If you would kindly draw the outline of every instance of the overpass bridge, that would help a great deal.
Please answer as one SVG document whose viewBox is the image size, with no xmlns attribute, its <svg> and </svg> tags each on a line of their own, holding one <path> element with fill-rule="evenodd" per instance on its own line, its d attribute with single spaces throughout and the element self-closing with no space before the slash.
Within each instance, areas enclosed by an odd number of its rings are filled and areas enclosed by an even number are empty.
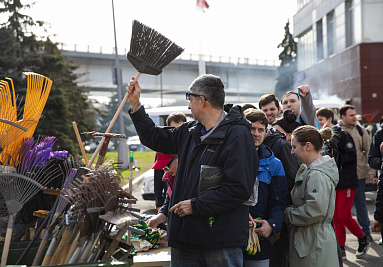
<svg viewBox="0 0 383 267">
<path fill-rule="evenodd" d="M 256 102 L 260 96 L 266 93 L 273 93 L 278 75 L 277 68 L 280 62 L 242 58 L 235 58 L 182 54 L 176 59 L 163 69 L 162 74 L 158 76 L 146 75 L 141 75 L 140 82 L 142 89 L 142 102 L 147 107 L 151 107 L 175 105 L 187 105 L 184 94 L 193 80 L 201 73 L 209 73 L 217 75 L 221 77 L 225 85 L 226 91 L 226 102 L 234 102 L 238 103 L 251 102 Z M 113 70 L 115 58 L 114 51 L 106 52 L 101 47 L 99 51 L 91 51 L 88 45 L 87 49 L 81 49 L 75 46 L 62 48 L 62 54 L 73 64 L 79 66 L 75 73 L 80 75 L 77 81 L 80 86 L 85 88 L 88 93 L 90 98 L 96 99 L 102 103 L 108 102 L 113 93 L 117 93 L 117 87 L 113 82 Z M 125 93 L 125 86 L 136 73 L 135 69 L 126 58 L 126 49 L 123 51 L 119 50 L 118 56 L 119 60 L 119 65 L 122 70 L 123 96 Z"/>
</svg>

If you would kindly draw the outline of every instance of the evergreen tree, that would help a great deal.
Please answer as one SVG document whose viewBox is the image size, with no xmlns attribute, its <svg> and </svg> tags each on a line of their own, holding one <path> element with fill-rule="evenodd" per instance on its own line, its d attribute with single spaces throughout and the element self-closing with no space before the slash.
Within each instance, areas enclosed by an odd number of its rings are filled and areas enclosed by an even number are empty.
<svg viewBox="0 0 383 267">
<path fill-rule="evenodd" d="M 54 149 L 59 150 L 68 150 L 71 155 L 80 154 L 79 146 L 72 125 L 72 121 L 76 121 L 80 131 L 92 131 L 97 130 L 97 119 L 98 111 L 94 109 L 90 101 L 88 100 L 84 90 L 79 88 L 76 83 L 77 76 L 73 72 L 76 68 L 69 64 L 61 54 L 56 43 L 51 42 L 50 38 L 44 37 L 37 37 L 32 31 L 33 27 L 43 27 L 43 22 L 35 21 L 30 17 L 21 13 L 25 9 L 30 7 L 30 5 L 23 5 L 20 0 L 9 1 L 5 0 L 0 0 L 0 14 L 4 13 L 8 15 L 8 21 L 1 24 L 0 35 L 0 78 L 8 77 L 13 79 L 16 93 L 20 96 L 25 96 L 26 90 L 26 80 L 23 76 L 23 71 L 29 71 L 41 74 L 51 79 L 53 83 L 49 97 L 35 132 L 34 136 L 54 136 L 58 138 Z M 90 136 L 82 136 L 83 140 L 90 139 Z"/>
<path fill-rule="evenodd" d="M 294 91 L 293 85 L 294 83 L 294 74 L 297 70 L 297 43 L 290 32 L 289 27 L 289 20 L 285 26 L 285 35 L 283 40 L 278 46 L 278 48 L 282 47 L 283 51 L 279 55 L 279 60 L 281 60 L 281 64 L 278 68 L 279 75 L 277 79 L 277 83 L 275 88 L 275 92 L 276 96 L 280 99 L 286 91 Z"/>
</svg>

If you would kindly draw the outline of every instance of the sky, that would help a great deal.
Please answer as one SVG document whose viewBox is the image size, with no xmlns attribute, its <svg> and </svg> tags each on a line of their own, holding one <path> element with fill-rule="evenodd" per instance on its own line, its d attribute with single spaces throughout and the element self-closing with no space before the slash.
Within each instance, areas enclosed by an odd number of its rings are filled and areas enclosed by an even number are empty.
<svg viewBox="0 0 383 267">
<path fill-rule="evenodd" d="M 154 29 L 185 49 L 184 54 L 200 54 L 229 57 L 242 57 L 265 60 L 277 60 L 282 48 L 276 48 L 284 36 L 284 27 L 287 21 L 290 20 L 290 31 L 293 33 L 292 18 L 296 11 L 296 0 L 206 0 L 210 6 L 204 13 L 196 9 L 196 0 L 114 0 L 117 43 L 119 54 L 124 54 L 124 49 L 129 50 L 132 23 L 135 19 Z M 84 51 L 89 44 L 91 51 L 100 51 L 101 45 L 104 52 L 111 51 L 115 44 L 113 24 L 112 0 L 24 0 L 22 3 L 37 2 L 32 8 L 24 12 L 34 19 L 48 22 L 47 31 L 52 40 L 64 43 L 69 50 L 77 43 L 77 49 Z"/>
</svg>

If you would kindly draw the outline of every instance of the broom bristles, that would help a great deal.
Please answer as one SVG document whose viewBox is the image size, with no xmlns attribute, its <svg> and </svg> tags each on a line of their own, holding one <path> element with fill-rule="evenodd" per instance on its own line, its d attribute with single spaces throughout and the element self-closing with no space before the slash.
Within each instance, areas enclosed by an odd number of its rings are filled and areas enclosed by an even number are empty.
<svg viewBox="0 0 383 267">
<path fill-rule="evenodd" d="M 136 20 L 133 21 L 131 44 L 130 45 L 130 53 L 134 55 L 140 59 L 147 64 L 155 67 L 161 70 L 183 52 L 184 49 L 179 46 L 169 39 L 160 33 Z"/>
</svg>

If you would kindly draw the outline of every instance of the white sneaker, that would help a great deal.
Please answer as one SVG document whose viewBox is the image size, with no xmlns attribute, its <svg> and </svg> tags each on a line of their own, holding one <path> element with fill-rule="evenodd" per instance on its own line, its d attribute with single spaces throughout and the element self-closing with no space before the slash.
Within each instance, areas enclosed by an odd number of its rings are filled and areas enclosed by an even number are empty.
<svg viewBox="0 0 383 267">
<path fill-rule="evenodd" d="M 382 245 L 382 238 L 380 238 L 380 240 L 378 242 L 379 245 Z"/>
</svg>

